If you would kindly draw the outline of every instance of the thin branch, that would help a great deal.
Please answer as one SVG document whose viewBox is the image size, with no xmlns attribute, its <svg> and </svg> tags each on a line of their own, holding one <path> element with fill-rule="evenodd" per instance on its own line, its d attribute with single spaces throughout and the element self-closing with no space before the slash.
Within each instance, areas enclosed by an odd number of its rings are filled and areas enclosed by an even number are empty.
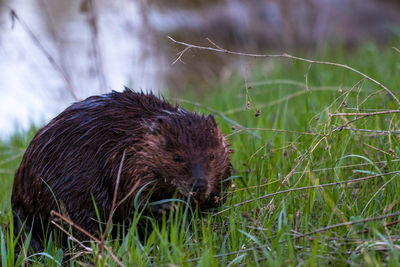
<svg viewBox="0 0 400 267">
<path fill-rule="evenodd" d="M 11 11 L 11 16 L 13 20 L 17 20 L 23 28 L 28 34 L 35 43 L 37 46 L 47 58 L 49 62 L 59 74 L 62 78 L 64 81 L 69 92 L 74 99 L 76 101 L 80 100 L 79 99 L 75 93 L 75 92 L 71 83 L 63 69 L 57 64 L 55 60 L 45 48 L 42 44 L 38 38 L 32 31 L 29 27 L 17 14 L 12 8 Z"/>
<path fill-rule="evenodd" d="M 136 192 L 136 190 L 138 187 L 140 183 L 140 179 L 139 181 L 137 181 L 131 189 L 125 197 L 124 195 L 124 198 L 119 201 L 116 205 L 116 207 L 118 207 L 124 202 L 135 192 Z"/>
<path fill-rule="evenodd" d="M 102 91 L 106 92 L 107 88 L 107 82 L 104 71 L 104 64 L 101 53 L 101 48 L 99 40 L 99 27 L 97 10 L 96 1 L 94 0 L 88 0 L 87 3 L 89 7 L 88 18 L 88 22 L 91 33 L 91 41 L 93 53 L 97 75 L 99 79 L 99 83 Z"/>
<path fill-rule="evenodd" d="M 124 150 L 122 155 L 122 159 L 121 159 L 118 171 L 115 187 L 113 197 L 111 209 L 109 215 L 106 226 L 105 230 L 101 238 L 102 246 L 101 244 L 100 249 L 101 251 L 103 244 L 104 246 L 105 239 L 109 229 L 114 211 L 116 207 L 116 203 L 118 192 L 118 191 L 120 180 L 122 169 L 126 154 L 126 150 Z"/>
<path fill-rule="evenodd" d="M 100 240 L 78 225 L 76 224 L 71 220 L 63 216 L 59 213 L 53 210 L 49 213 L 53 216 L 55 216 L 59 218 L 65 222 L 69 225 L 82 233 L 100 245 L 101 244 L 101 240 Z M 104 248 L 109 252 L 111 256 L 118 265 L 123 267 L 124 265 L 116 256 L 113 252 L 111 248 L 105 245 L 104 244 Z"/>
<path fill-rule="evenodd" d="M 225 115 L 218 111 L 208 107 L 202 104 L 194 102 L 179 98 L 170 98 L 173 100 L 180 102 L 188 103 L 206 109 L 211 112 L 220 117 L 229 123 L 230 123 L 236 127 L 237 127 L 241 129 L 251 135 L 261 140 L 263 138 L 257 134 L 248 130 L 248 129 L 237 122 L 229 118 Z"/>
<path fill-rule="evenodd" d="M 368 201 L 367 203 L 361 212 L 361 215 L 363 215 L 363 214 L 369 205 L 378 194 L 380 192 L 386 187 L 386 185 L 390 183 L 396 176 L 395 174 L 394 176 L 383 184 L 373 195 Z"/>
<path fill-rule="evenodd" d="M 310 70 L 312 66 L 312 64 L 310 63 L 306 73 L 305 76 L 306 89 L 307 91 L 311 91 L 309 87 L 308 77 L 309 75 Z"/>
<path fill-rule="evenodd" d="M 215 216 L 230 210 L 230 209 L 244 205 L 258 200 L 265 199 L 281 194 L 310 189 L 321 188 L 338 185 L 356 183 L 375 178 L 379 177 L 383 177 L 388 175 L 399 174 L 400 172 L 400 171 L 394 171 L 392 172 L 386 173 L 373 175 L 344 181 L 330 183 L 318 185 L 307 186 L 298 188 L 294 188 L 280 191 L 268 194 L 255 198 L 244 201 L 230 206 L 218 212 L 213 214 L 212 216 Z"/>
<path fill-rule="evenodd" d="M 64 229 L 61 225 L 57 224 L 55 221 L 51 221 L 51 223 L 57 227 L 60 230 L 66 234 L 69 238 L 71 240 L 74 242 L 78 243 L 79 245 L 89 252 L 93 252 L 92 248 L 86 246 L 76 238 L 70 233 Z"/>
<path fill-rule="evenodd" d="M 20 238 L 22 246 L 23 253 L 24 255 L 25 265 L 28 267 L 29 267 L 27 254 L 26 249 L 24 243 L 24 241 L 22 236 L 21 234 Z"/>
<path fill-rule="evenodd" d="M 389 223 L 385 223 L 384 226 L 386 227 L 395 225 L 400 223 L 400 220 L 397 220 Z"/>
<path fill-rule="evenodd" d="M 171 65 L 173 65 L 175 64 L 179 61 L 184 64 L 187 64 L 183 61 L 181 60 L 183 59 L 181 59 L 185 52 L 189 50 L 191 48 L 187 47 L 185 49 L 177 53 L 177 55 L 178 57 L 173 61 Z"/>
<path fill-rule="evenodd" d="M 363 115 L 365 116 L 357 117 L 349 121 L 345 120 L 348 121 L 342 125 L 337 127 L 333 129 L 331 133 L 335 132 L 336 131 L 341 131 L 341 130 L 349 125 L 354 122 L 365 118 L 369 116 Z"/>
<path fill-rule="evenodd" d="M 395 153 L 390 153 L 378 148 L 366 143 L 364 143 L 367 147 L 371 148 L 384 154 L 391 156 L 395 158 L 400 159 L 400 157 L 394 154 Z"/>
<path fill-rule="evenodd" d="M 222 50 L 226 50 L 225 49 L 221 47 L 214 42 L 210 39 L 208 37 L 205 39 L 217 48 Z"/>
<path fill-rule="evenodd" d="M 328 226 L 318 229 L 314 231 L 309 232 L 296 236 L 292 237 L 295 239 L 303 238 L 303 237 L 315 234 L 316 233 L 323 232 L 331 229 L 345 226 L 349 226 L 357 224 L 360 224 L 368 222 L 375 221 L 387 218 L 393 217 L 400 216 L 400 212 L 397 212 L 389 214 L 375 217 L 374 217 L 358 220 L 354 221 L 346 222 Z"/>
<path fill-rule="evenodd" d="M 362 132 L 373 133 L 385 135 L 398 134 L 400 134 L 400 131 L 398 130 L 392 130 L 394 131 L 386 130 L 378 130 L 362 129 L 346 127 L 344 127 L 343 130 L 355 131 Z"/>
<path fill-rule="evenodd" d="M 265 108 L 270 107 L 277 104 L 290 100 L 293 98 L 300 96 L 310 91 L 306 89 L 304 90 L 298 91 L 292 94 L 287 95 L 279 99 L 263 104 L 259 104 L 258 107 L 259 108 Z M 229 115 L 233 113 L 240 112 L 246 110 L 242 107 L 237 107 L 239 108 L 234 108 L 226 111 L 222 114 Z M 312 87 L 310 90 L 315 91 L 322 91 L 321 88 Z M 253 92 L 253 96 L 255 93 L 256 92 Z M 337 90 L 336 88 L 335 91 Z"/>
<path fill-rule="evenodd" d="M 113 197 L 112 206 L 109 217 L 107 223 L 106 229 L 104 233 L 103 234 L 103 239 L 108 231 L 114 211 L 116 204 L 118 189 L 119 186 L 122 169 L 126 154 L 126 150 L 124 150 L 122 156 L 122 157 L 118 171 L 117 178 L 115 186 L 114 193 Z"/>
<path fill-rule="evenodd" d="M 312 154 L 322 141 L 326 139 L 329 135 L 335 131 L 334 129 L 332 132 L 325 135 L 319 140 L 317 142 L 311 149 L 310 151 L 306 151 L 300 159 L 292 169 L 285 177 L 279 186 L 278 190 L 279 189 L 283 187 L 283 186 L 287 181 L 295 172 L 299 166 L 303 163 L 305 159 L 312 155 Z M 270 201 L 267 206 L 270 207 L 272 204 L 275 198 L 275 195 L 273 195 L 271 200 Z"/>
<path fill-rule="evenodd" d="M 101 242 L 99 245 L 99 252 L 96 257 L 95 264 L 96 265 L 98 265 L 98 261 L 99 257 L 102 252 L 105 245 L 105 240 L 110 227 L 113 215 L 116 207 L 116 203 L 118 191 L 120 180 L 121 173 L 123 165 L 123 163 L 125 159 L 126 150 L 124 150 L 122 156 L 119 167 L 116 181 L 114 191 L 111 209 L 109 215 L 106 225 L 105 229 L 101 237 Z"/>
<path fill-rule="evenodd" d="M 360 167 L 369 165 L 372 163 L 367 162 L 363 163 L 362 163 L 347 165 L 340 166 L 328 168 L 322 168 L 318 169 L 310 170 L 310 172 L 320 172 L 337 169 L 343 169 L 347 168 Z M 387 163 L 386 159 L 385 161 L 380 161 L 372 162 L 375 164 L 382 164 Z M 400 160 L 395 160 L 397 159 L 393 160 L 391 161 L 393 162 L 399 162 Z M 295 174 L 303 173 L 301 172 L 295 172 Z"/>
<path fill-rule="evenodd" d="M 381 115 L 385 114 L 400 113 L 400 110 L 386 110 L 384 111 L 375 112 L 365 113 L 336 113 L 330 114 L 328 115 L 332 117 L 337 116 L 364 116 L 364 117 L 368 116 Z"/>
<path fill-rule="evenodd" d="M 374 83 L 386 91 L 396 102 L 400 109 L 400 102 L 398 98 L 385 86 L 381 83 L 367 75 L 347 65 L 337 63 L 322 61 L 308 59 L 295 56 L 286 53 L 280 54 L 256 54 L 237 52 L 224 49 L 217 47 L 217 48 L 195 45 L 179 41 L 176 40 L 169 36 L 166 36 L 173 42 L 185 46 L 186 48 L 190 48 L 203 50 L 207 50 L 215 52 L 228 54 L 242 56 L 260 58 L 287 58 L 301 61 L 306 62 L 312 64 L 318 64 L 334 66 L 346 69 L 358 74 L 370 81 Z"/>
</svg>

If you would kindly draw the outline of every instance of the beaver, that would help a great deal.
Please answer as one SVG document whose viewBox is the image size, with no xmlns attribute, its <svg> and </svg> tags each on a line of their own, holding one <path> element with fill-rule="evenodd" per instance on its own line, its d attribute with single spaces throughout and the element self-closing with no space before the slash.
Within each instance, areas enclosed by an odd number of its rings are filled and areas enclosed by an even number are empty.
<svg viewBox="0 0 400 267">
<path fill-rule="evenodd" d="M 117 203 L 122 202 L 116 209 L 113 215 L 113 224 L 119 223 L 126 225 L 138 207 L 133 204 L 138 199 L 163 203 L 151 207 L 151 213 L 159 213 L 168 208 L 168 203 L 159 200 L 177 198 L 184 200 L 191 199 L 190 204 L 201 210 L 219 206 L 223 201 L 225 190 L 229 184 L 231 169 L 229 145 L 212 115 L 193 113 L 172 105 L 152 93 L 136 92 L 127 88 L 122 92 L 116 92 L 90 97 L 80 102 L 74 103 L 39 130 L 30 143 L 16 172 L 12 192 L 12 206 L 16 233 L 22 229 L 26 233 L 32 232 L 31 246 L 35 249 L 40 249 L 46 229 L 51 229 L 51 210 L 63 212 L 75 223 L 92 234 L 99 236 L 99 215 L 104 222 L 111 210 L 116 183 L 118 177 Z"/>
</svg>

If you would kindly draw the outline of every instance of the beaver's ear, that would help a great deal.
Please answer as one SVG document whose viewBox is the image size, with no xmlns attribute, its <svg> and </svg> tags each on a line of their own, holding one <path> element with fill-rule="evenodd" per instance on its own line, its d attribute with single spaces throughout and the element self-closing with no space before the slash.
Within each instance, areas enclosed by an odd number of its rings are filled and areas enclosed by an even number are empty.
<svg viewBox="0 0 400 267">
<path fill-rule="evenodd" d="M 151 134 L 156 135 L 158 135 L 160 131 L 160 129 L 159 125 L 155 122 L 150 122 L 148 126 L 149 130 L 150 130 Z"/>
<path fill-rule="evenodd" d="M 128 87 L 124 85 L 123 88 L 124 86 L 124 92 L 133 92 L 131 91 L 133 90 Z"/>
<path fill-rule="evenodd" d="M 206 116 L 206 120 L 210 123 L 215 127 L 217 127 L 217 124 L 213 116 L 213 115 L 210 114 Z"/>
<path fill-rule="evenodd" d="M 163 116 L 158 116 L 153 120 L 148 123 L 148 125 L 150 132 L 154 135 L 158 135 L 160 132 L 161 127 L 166 124 L 165 118 L 161 117 Z"/>
</svg>

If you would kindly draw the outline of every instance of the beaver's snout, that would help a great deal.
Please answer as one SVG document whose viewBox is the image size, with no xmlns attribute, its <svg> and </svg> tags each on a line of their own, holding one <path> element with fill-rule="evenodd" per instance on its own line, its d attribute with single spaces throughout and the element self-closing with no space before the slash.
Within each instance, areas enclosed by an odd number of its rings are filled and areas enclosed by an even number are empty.
<svg viewBox="0 0 400 267">
<path fill-rule="evenodd" d="M 192 175 L 189 181 L 190 183 L 191 191 L 197 193 L 202 193 L 206 191 L 208 186 L 208 184 L 206 176 L 206 172 L 204 168 L 204 167 L 199 164 L 196 164 L 192 169 Z"/>
<path fill-rule="evenodd" d="M 191 181 L 191 191 L 195 192 L 196 193 L 202 193 L 206 192 L 208 185 L 206 178 L 196 178 L 192 180 Z"/>
</svg>

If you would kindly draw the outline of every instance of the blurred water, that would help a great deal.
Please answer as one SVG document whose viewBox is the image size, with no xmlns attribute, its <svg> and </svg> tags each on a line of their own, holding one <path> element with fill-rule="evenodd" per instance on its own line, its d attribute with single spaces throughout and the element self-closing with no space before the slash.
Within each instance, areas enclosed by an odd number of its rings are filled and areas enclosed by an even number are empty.
<svg viewBox="0 0 400 267">
<path fill-rule="evenodd" d="M 171 64 L 183 46 L 175 45 L 165 37 L 169 35 L 190 43 L 211 45 L 204 38 L 209 38 L 222 47 L 236 51 L 266 53 L 282 52 L 294 53 L 298 50 L 318 51 L 318 47 L 328 43 L 332 48 L 336 44 L 353 46 L 368 40 L 384 42 L 399 33 L 400 17 L 400 5 L 392 1 L 368 0 L 297 0 L 293 1 L 259 0 L 170 1 L 158 0 L 78 0 L 74 1 L 58 0 L 0 0 L 0 138 L 9 136 L 15 129 L 26 129 L 31 123 L 43 124 L 75 100 L 68 89 L 70 83 L 78 99 L 83 99 L 90 95 L 108 92 L 112 89 L 121 91 L 124 84 L 134 89 L 162 90 L 168 85 L 173 90 L 184 85 L 198 91 L 202 84 L 213 83 L 218 79 L 229 79 L 231 74 L 247 65 L 247 58 L 229 57 L 192 49 L 182 58 L 185 63 Z M 28 30 L 18 21 L 12 22 L 10 15 L 11 7 L 27 25 Z M 51 65 L 46 53 L 50 54 L 58 66 Z M 30 30 L 38 37 L 39 45 L 29 33 Z M 63 75 L 67 76 L 68 83 L 64 82 Z M 57 71 L 58 67 L 63 70 L 63 74 Z M 92 9 L 90 3 L 96 5 Z"/>
<path fill-rule="evenodd" d="M 81 11 L 80 1 L 46 0 L 29 1 L 23 0 L 15 0 L 0 6 L 0 138 L 5 138 L 18 129 L 26 130 L 32 123 L 41 125 L 48 121 L 75 100 L 68 91 L 62 76 L 49 61 L 48 57 L 19 22 L 11 20 L 10 11 L 12 7 L 38 39 L 45 49 L 65 72 L 78 98 L 82 99 L 94 94 L 104 93 L 112 90 L 122 90 L 124 85 L 137 89 L 145 89 L 160 90 L 163 86 L 161 74 L 162 60 L 151 49 L 151 42 L 143 33 L 143 22 L 139 2 L 126 0 L 114 1 L 97 1 L 98 42 L 93 43 L 93 33 L 88 23 L 88 14 Z M 94 55 L 94 44 L 98 45 L 100 58 Z"/>
</svg>

